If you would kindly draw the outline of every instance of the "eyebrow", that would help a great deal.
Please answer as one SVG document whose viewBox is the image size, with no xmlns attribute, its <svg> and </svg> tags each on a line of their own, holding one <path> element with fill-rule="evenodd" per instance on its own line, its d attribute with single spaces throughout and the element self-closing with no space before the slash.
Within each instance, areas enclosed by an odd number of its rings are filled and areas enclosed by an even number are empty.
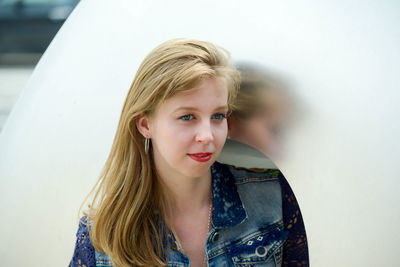
<svg viewBox="0 0 400 267">
<path fill-rule="evenodd" d="M 181 106 L 183 107 L 180 107 L 174 110 L 174 112 L 176 112 L 182 110 L 189 110 L 198 111 L 199 109 L 195 107 L 185 106 Z M 228 106 L 226 105 L 222 106 L 220 106 L 214 109 L 215 112 L 217 110 L 228 109 Z"/>
</svg>

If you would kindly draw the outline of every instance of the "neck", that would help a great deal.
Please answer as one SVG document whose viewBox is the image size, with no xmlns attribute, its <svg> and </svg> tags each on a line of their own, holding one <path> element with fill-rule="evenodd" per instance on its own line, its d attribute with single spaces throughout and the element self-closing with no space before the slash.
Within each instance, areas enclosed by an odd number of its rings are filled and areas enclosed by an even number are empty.
<svg viewBox="0 0 400 267">
<path fill-rule="evenodd" d="M 211 202 L 211 170 L 209 169 L 203 176 L 199 177 L 190 177 L 174 175 L 173 177 L 171 176 L 159 174 L 161 181 L 165 187 L 167 191 L 168 198 L 169 198 L 167 206 L 168 210 L 171 215 L 177 214 L 188 213 L 195 213 L 199 210 L 209 206 Z"/>
</svg>

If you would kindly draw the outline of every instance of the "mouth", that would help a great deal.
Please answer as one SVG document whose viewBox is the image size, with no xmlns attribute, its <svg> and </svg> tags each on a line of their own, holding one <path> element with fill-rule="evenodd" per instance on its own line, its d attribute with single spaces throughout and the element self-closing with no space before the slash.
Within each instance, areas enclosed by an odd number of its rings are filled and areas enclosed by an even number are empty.
<svg viewBox="0 0 400 267">
<path fill-rule="evenodd" d="M 206 152 L 202 153 L 198 153 L 188 154 L 190 158 L 191 157 L 194 161 L 195 160 L 199 162 L 205 162 L 209 161 L 212 157 L 212 153 Z"/>
</svg>

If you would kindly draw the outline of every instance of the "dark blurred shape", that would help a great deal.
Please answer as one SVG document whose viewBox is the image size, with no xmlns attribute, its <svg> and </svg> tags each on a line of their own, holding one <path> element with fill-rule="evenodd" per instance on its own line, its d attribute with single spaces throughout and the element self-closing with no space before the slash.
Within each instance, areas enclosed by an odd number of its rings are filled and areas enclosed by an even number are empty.
<svg viewBox="0 0 400 267">
<path fill-rule="evenodd" d="M 80 0 L 0 0 L 0 63 L 12 64 L 27 60 L 32 54 L 33 60 L 40 58 L 60 28 Z"/>
</svg>

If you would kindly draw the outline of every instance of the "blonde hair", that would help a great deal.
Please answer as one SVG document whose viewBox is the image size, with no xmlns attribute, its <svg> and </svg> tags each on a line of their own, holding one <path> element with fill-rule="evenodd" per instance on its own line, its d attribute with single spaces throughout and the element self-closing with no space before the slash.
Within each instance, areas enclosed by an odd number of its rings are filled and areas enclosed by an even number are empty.
<svg viewBox="0 0 400 267">
<path fill-rule="evenodd" d="M 207 42 L 190 39 L 173 39 L 158 46 L 147 55 L 138 70 L 128 93 L 121 113 L 119 122 L 110 153 L 97 182 L 89 195 L 95 193 L 88 210 L 85 214 L 92 223 L 90 228 L 90 237 L 95 249 L 109 255 L 115 266 L 161 266 L 165 265 L 163 256 L 165 251 L 163 241 L 166 233 L 160 226 L 160 218 L 157 214 L 165 217 L 165 210 L 166 194 L 164 194 L 154 167 L 152 153 L 145 153 L 144 144 L 144 138 L 136 128 L 135 119 L 142 114 L 151 116 L 165 100 L 179 92 L 192 89 L 201 79 L 220 77 L 225 78 L 228 89 L 228 105 L 230 109 L 237 94 L 240 78 L 239 73 L 231 64 L 229 53 L 224 49 Z"/>
</svg>

